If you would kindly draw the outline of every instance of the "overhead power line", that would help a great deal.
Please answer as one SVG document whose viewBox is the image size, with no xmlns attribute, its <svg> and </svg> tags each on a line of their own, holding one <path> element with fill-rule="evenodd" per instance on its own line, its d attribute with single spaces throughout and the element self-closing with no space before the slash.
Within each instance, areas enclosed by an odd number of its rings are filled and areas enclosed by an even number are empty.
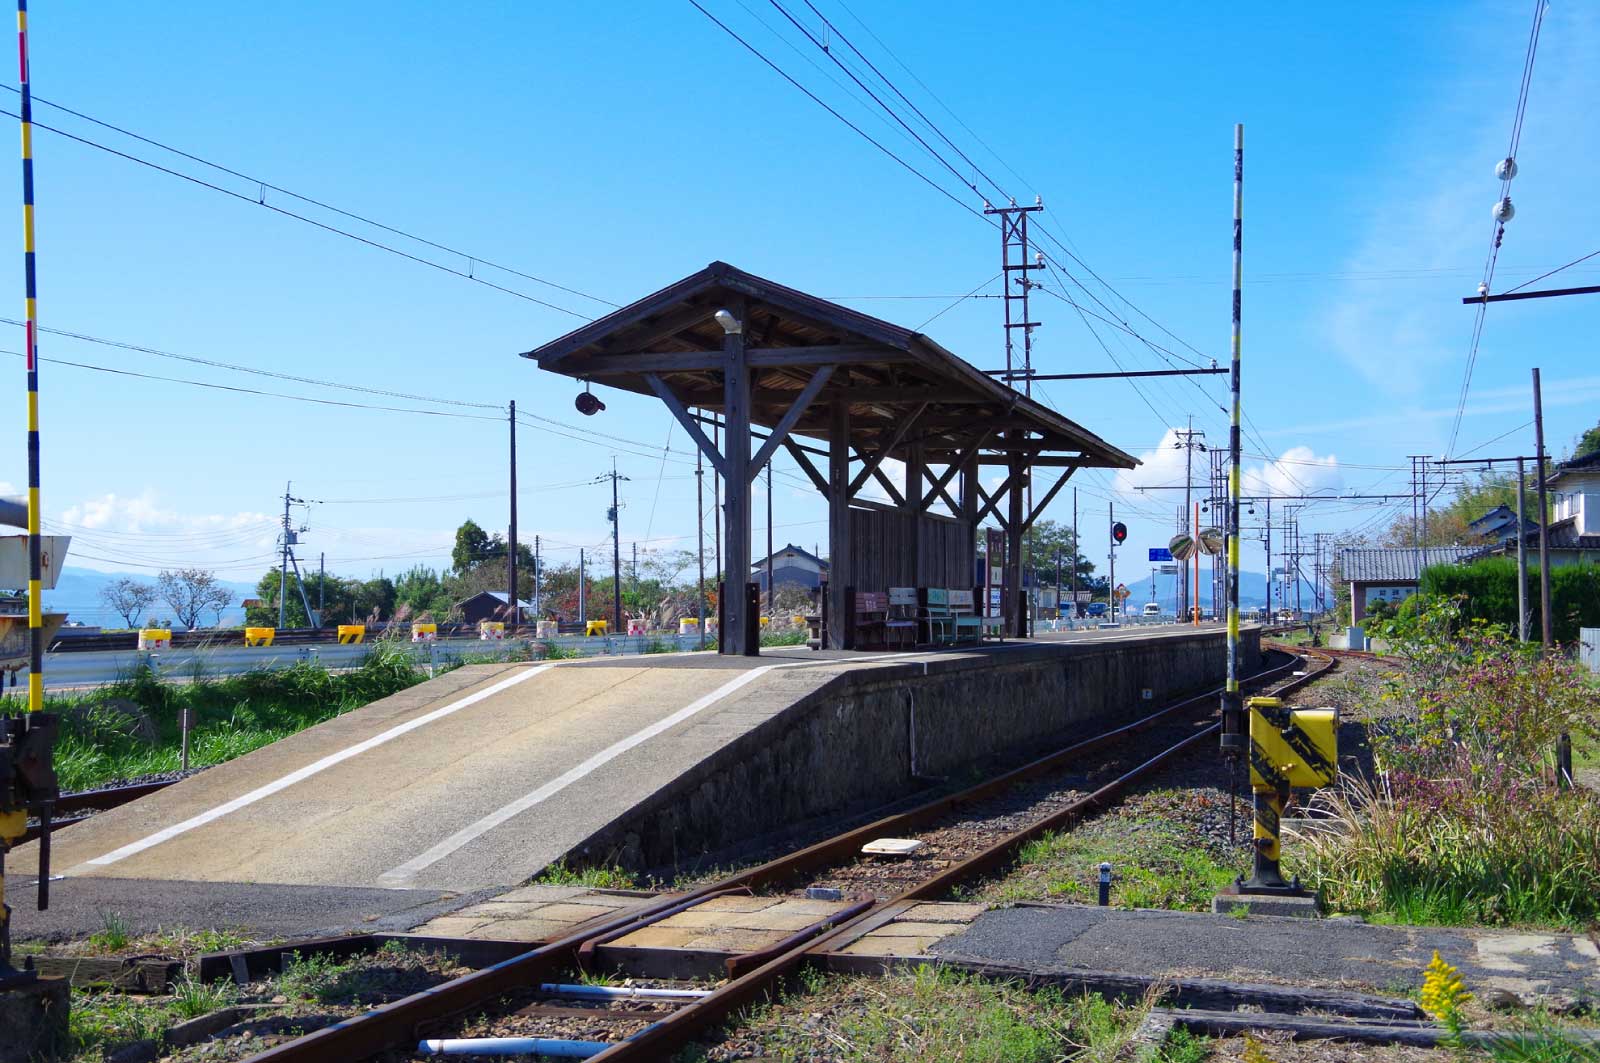
<svg viewBox="0 0 1600 1063">
<path fill-rule="evenodd" d="M 609 300 L 435 241 L 412 232 L 390 225 L 245 173 L 59 103 L 34 95 L 32 102 L 69 114 L 98 126 L 254 184 L 261 189 L 277 192 L 300 201 L 427 246 L 456 255 L 472 263 L 489 267 L 554 289 L 615 308 L 621 305 Z M 2 85 L 8 90 L 18 92 L 12 85 Z"/>
<path fill-rule="evenodd" d="M 593 321 L 594 317 L 550 302 L 474 275 L 470 268 L 466 271 L 405 251 L 393 246 L 270 203 L 263 198 L 255 198 L 67 131 L 34 121 L 33 127 L 60 135 L 70 140 L 246 203 L 256 205 L 275 213 L 396 256 L 464 279 L 584 321 Z M 19 117 L 16 113 L 0 108 L 0 113 L 14 118 Z"/>
</svg>

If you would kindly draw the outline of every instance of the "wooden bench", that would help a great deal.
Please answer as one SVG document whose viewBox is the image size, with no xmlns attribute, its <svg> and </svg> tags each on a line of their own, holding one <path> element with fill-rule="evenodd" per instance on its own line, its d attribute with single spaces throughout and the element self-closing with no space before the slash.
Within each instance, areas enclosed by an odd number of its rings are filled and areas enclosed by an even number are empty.
<svg viewBox="0 0 1600 1063">
<path fill-rule="evenodd" d="M 888 612 L 885 624 L 886 643 L 891 648 L 899 646 L 910 648 L 917 643 L 918 614 L 917 588 L 891 588 L 888 592 Z"/>
<path fill-rule="evenodd" d="M 854 647 L 860 649 L 877 649 L 887 646 L 887 623 L 889 607 L 889 596 L 883 592 L 856 592 L 853 603 L 852 628 L 854 635 Z"/>
<path fill-rule="evenodd" d="M 983 634 L 983 620 L 976 615 L 974 605 L 974 594 L 972 590 L 949 589 L 948 593 L 949 607 L 953 623 L 952 641 L 957 643 L 981 641 Z"/>
</svg>

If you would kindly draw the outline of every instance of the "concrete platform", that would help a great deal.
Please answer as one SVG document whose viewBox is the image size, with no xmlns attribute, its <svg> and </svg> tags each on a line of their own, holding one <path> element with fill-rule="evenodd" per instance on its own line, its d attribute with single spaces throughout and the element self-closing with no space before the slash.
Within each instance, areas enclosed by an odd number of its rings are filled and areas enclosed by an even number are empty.
<svg viewBox="0 0 1600 1063">
<path fill-rule="evenodd" d="M 1261 917 L 1239 918 L 1206 914 L 1071 906 L 1030 905 L 985 912 L 959 933 L 946 936 L 931 946 L 931 954 L 948 959 L 1019 966 L 1038 971 L 1085 969 L 1159 978 L 1220 978 L 1242 982 L 1313 986 L 1404 994 L 1421 985 L 1423 970 L 1435 950 L 1448 962 L 1459 967 L 1468 988 L 1481 997 L 1499 990 L 1528 1003 L 1600 1002 L 1600 944 L 1585 935 L 1369 925 L 1358 921 Z"/>
<path fill-rule="evenodd" d="M 284 934 L 356 929 L 415 910 L 443 910 L 525 882 L 565 854 L 655 868 L 789 826 L 902 797 L 983 754 L 1127 720 L 1216 677 L 1221 633 L 1172 627 L 1138 634 L 1120 631 L 929 653 L 819 653 L 792 647 L 751 659 L 689 654 L 465 667 L 58 832 L 52 870 L 62 876 L 53 913 L 33 913 L 27 879 L 36 869 L 36 847 L 25 846 L 7 858 L 17 885 L 19 938 L 97 929 L 101 911 L 162 913 L 164 926 L 238 925 Z M 305 904 L 282 890 L 307 887 Z M 206 892 L 207 882 L 239 887 Z"/>
</svg>

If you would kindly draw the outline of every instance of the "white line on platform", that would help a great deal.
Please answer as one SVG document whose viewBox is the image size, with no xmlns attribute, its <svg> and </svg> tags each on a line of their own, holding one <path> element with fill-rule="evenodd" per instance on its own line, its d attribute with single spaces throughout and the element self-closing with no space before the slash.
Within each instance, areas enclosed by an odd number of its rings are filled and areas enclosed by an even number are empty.
<svg viewBox="0 0 1600 1063">
<path fill-rule="evenodd" d="M 115 863 L 261 800 L 351 758 L 526 681 L 556 665 L 544 664 L 524 670 L 479 691 L 318 760 L 250 792 L 104 855 L 88 860 L 86 865 L 101 866 Z"/>
<path fill-rule="evenodd" d="M 692 717 L 769 672 L 777 669 L 886 660 L 911 654 L 886 654 L 840 660 L 795 661 L 758 667 L 745 672 L 681 709 L 607 747 L 556 778 L 454 833 L 410 860 L 380 875 L 378 881 L 387 887 L 404 887 L 420 872 L 452 854 L 484 834 L 550 798 L 621 755 Z"/>
</svg>

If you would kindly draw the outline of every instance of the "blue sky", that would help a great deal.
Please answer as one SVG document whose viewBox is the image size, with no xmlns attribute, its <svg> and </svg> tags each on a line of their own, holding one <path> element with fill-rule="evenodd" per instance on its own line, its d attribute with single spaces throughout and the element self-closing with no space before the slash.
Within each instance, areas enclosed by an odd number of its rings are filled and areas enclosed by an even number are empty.
<svg viewBox="0 0 1600 1063">
<path fill-rule="evenodd" d="M 1473 317 L 1459 302 L 1479 281 L 1530 17 L 1526 3 L 1359 5 L 1335 19 L 1280 5 L 1146 9 L 1038 4 L 1011 33 L 970 3 L 814 2 L 985 170 L 1021 200 L 1043 195 L 1048 226 L 1141 311 L 1208 356 L 1227 357 L 1232 123 L 1247 126 L 1245 375 L 1252 475 L 1275 488 L 1405 489 L 1407 454 L 1447 450 Z M 998 272 L 995 232 L 891 162 L 749 55 L 686 1 L 611 6 L 378 4 L 235 6 L 171 3 L 160 9 L 49 4 L 31 19 L 35 93 L 282 187 L 622 304 L 717 259 L 914 327 Z M 223 196 L 42 131 L 36 135 L 40 309 L 44 326 L 200 358 L 431 398 L 502 405 L 574 425 L 573 386 L 515 357 L 583 320 L 346 240 L 259 207 L 260 189 L 39 105 L 37 119 L 224 185 L 249 201 Z M 248 580 L 271 564 L 274 514 L 286 479 L 312 506 L 301 552 L 351 576 L 443 561 L 460 519 L 505 525 L 503 422 L 316 405 L 47 364 L 42 367 L 46 513 L 53 528 L 76 534 L 75 564 L 138 571 L 196 562 Z M 580 426 L 629 443 L 522 430 L 521 528 L 559 562 L 606 541 L 608 487 L 587 484 L 617 459 L 624 483 L 623 550 L 692 548 L 696 505 L 689 445 L 657 402 L 608 393 L 608 412 Z M 1600 95 L 1600 13 L 1582 4 L 1555 4 L 1545 18 L 1497 290 L 1600 247 L 1593 103 Z M 1543 366 L 1549 441 L 1559 454 L 1600 410 L 1594 298 L 1497 305 L 1490 311 L 1455 453 L 1531 450 L 1529 366 Z M 1130 475 L 1079 477 L 1086 552 L 1104 554 L 1106 502 L 1130 525 L 1129 566 L 1172 533 L 1171 493 L 1139 496 L 1132 485 L 1172 483 L 1179 467 L 1169 431 L 1191 414 L 1213 444 L 1225 443 L 1220 380 L 1048 384 L 1043 398 L 1149 464 Z M 969 203 L 976 198 L 834 80 L 844 76 L 765 0 L 704 0 L 707 7 L 847 116 Z M 494 418 L 496 411 L 334 390 L 45 334 L 42 357 L 293 395 Z M 1040 297 L 1036 365 L 1044 372 L 1112 370 L 1108 356 L 1065 301 Z M 266 193 L 265 200 L 587 315 L 607 307 Z M 1000 358 L 998 302 L 972 298 L 927 325 L 928 334 L 983 367 Z M 780 458 L 774 538 L 810 547 L 825 537 L 824 508 Z M 0 490 L 24 483 L 21 360 L 14 360 L 13 445 L 0 452 Z M 1304 512 L 1302 529 L 1336 531 L 1379 520 L 1385 511 L 1327 502 Z M 1142 343 L 1100 325 L 1100 336 L 1127 368 L 1165 367 Z M 1096 287 L 1142 335 L 1185 351 L 1148 320 Z M 21 313 L 20 253 L 0 273 Z M 1594 284 L 1600 258 L 1551 280 Z M 795 17 L 820 35 L 820 19 L 786 0 Z M 1070 520 L 1070 492 L 1049 513 Z"/>
</svg>

